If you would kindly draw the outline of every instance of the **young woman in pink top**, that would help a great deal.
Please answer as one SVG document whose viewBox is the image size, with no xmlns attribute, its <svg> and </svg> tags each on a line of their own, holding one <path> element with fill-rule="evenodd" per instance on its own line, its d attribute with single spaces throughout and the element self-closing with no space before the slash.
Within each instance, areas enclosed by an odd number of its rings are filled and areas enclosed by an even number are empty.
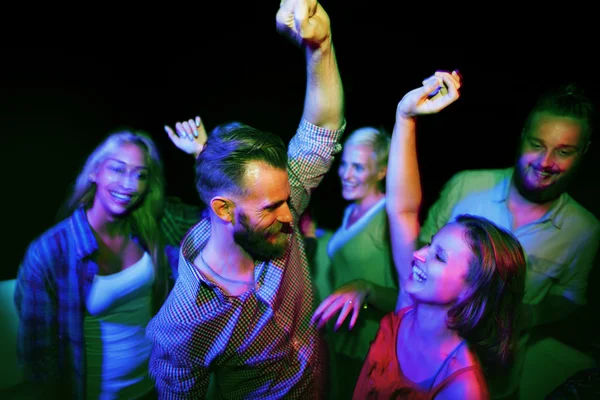
<svg viewBox="0 0 600 400">
<path fill-rule="evenodd" d="M 519 242 L 509 233 L 484 218 L 462 215 L 437 232 L 426 247 L 415 251 L 414 247 L 419 233 L 419 209 L 421 205 L 421 190 L 416 151 L 415 127 L 417 116 L 436 113 L 459 98 L 460 77 L 457 73 L 438 72 L 424 81 L 423 86 L 405 94 L 398 106 L 389 159 L 386 196 L 394 260 L 402 287 L 396 312 L 385 315 L 364 363 L 354 394 L 355 399 L 384 399 L 397 398 L 420 399 L 484 399 L 489 397 L 483 366 L 503 366 L 511 362 L 520 321 L 519 315 L 524 289 L 525 256 Z M 441 87 L 439 95 L 433 95 Z"/>
</svg>

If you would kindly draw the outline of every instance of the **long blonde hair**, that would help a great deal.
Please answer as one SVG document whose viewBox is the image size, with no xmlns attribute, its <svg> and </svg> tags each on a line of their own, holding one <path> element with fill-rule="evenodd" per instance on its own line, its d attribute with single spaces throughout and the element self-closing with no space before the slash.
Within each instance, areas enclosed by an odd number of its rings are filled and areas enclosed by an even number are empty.
<svg viewBox="0 0 600 400">
<path fill-rule="evenodd" d="M 64 219 L 81 206 L 88 208 L 93 204 L 96 191 L 96 184 L 90 178 L 92 174 L 96 173 L 101 164 L 122 145 L 132 143 L 144 150 L 149 173 L 148 178 L 148 189 L 144 196 L 126 217 L 134 234 L 138 236 L 141 243 L 147 248 L 153 259 L 156 279 L 155 290 L 162 291 L 168 277 L 166 273 L 166 259 L 164 251 L 164 245 L 165 241 L 159 225 L 164 212 L 165 202 L 165 182 L 162 162 L 156 146 L 150 136 L 146 132 L 125 130 L 109 134 L 103 142 L 98 145 L 86 160 L 82 169 L 76 179 L 71 193 L 59 214 L 59 219 Z"/>
</svg>

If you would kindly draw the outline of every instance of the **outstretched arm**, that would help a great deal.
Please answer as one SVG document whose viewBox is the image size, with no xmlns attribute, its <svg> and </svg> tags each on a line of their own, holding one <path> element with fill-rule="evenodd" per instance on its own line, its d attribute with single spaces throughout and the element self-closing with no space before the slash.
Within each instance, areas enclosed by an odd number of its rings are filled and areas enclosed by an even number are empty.
<svg viewBox="0 0 600 400">
<path fill-rule="evenodd" d="M 458 99 L 459 95 L 460 79 L 458 73 L 437 72 L 432 76 L 423 81 L 423 86 L 407 93 L 398 104 L 395 124 L 392 137 L 388 162 L 388 174 L 386 182 L 386 204 L 389 220 L 393 259 L 398 273 L 400 288 L 397 309 L 409 305 L 410 300 L 406 298 L 402 289 L 412 273 L 411 264 L 420 228 L 419 221 L 419 212 L 422 200 L 422 195 L 416 149 L 416 116 L 436 113 Z"/>
<path fill-rule="evenodd" d="M 329 17 L 321 5 L 315 0 L 283 0 L 276 16 L 276 26 L 278 31 L 298 46 L 303 49 L 305 53 L 307 72 L 307 84 L 303 114 L 303 118 L 312 124 L 326 129 L 335 130 L 339 129 L 344 122 L 343 97 L 343 88 L 338 68 L 332 41 Z"/>
</svg>

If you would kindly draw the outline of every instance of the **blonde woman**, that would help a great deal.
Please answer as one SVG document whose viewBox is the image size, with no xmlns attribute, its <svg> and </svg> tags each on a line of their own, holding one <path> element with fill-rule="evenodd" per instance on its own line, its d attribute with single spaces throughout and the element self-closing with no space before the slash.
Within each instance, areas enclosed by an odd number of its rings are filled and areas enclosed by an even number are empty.
<svg viewBox="0 0 600 400">
<path fill-rule="evenodd" d="M 149 341 L 145 337 L 146 325 L 165 299 L 174 278 L 179 240 L 199 218 L 199 208 L 166 202 L 162 163 L 154 142 L 143 132 L 122 131 L 111 134 L 91 153 L 76 180 L 72 193 L 64 207 L 65 218 L 29 244 L 18 273 L 15 292 L 15 303 L 20 317 L 18 355 L 24 366 L 28 380 L 34 384 L 27 387 L 36 397 L 120 399 L 154 398 L 153 382 L 148 376 Z M 200 135 L 179 148 L 194 155 L 200 150 L 205 137 Z"/>
</svg>

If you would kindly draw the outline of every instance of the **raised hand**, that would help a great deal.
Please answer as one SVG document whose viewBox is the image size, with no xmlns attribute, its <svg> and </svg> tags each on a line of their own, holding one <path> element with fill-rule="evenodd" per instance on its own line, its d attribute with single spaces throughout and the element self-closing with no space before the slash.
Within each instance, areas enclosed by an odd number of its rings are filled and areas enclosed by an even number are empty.
<svg viewBox="0 0 600 400">
<path fill-rule="evenodd" d="M 192 154 L 196 159 L 202 151 L 207 140 L 207 135 L 203 123 L 199 116 L 195 116 L 195 120 L 190 119 L 186 121 L 175 123 L 175 131 L 170 127 L 166 125 L 164 128 L 169 137 L 176 147 L 188 154 Z"/>
<path fill-rule="evenodd" d="M 323 47 L 329 44 L 331 34 L 329 17 L 321 5 L 315 0 L 282 0 L 278 11 L 276 15 L 276 26 L 278 31 L 300 47 L 307 45 L 313 48 Z"/>
<path fill-rule="evenodd" d="M 422 86 L 407 93 L 398 104 L 397 111 L 397 117 L 404 118 L 409 118 L 421 115 L 437 113 L 455 101 L 460 97 L 459 89 L 461 85 L 461 78 L 457 71 L 450 72 L 442 71 L 437 71 L 434 75 L 426 79 L 422 82 Z"/>
</svg>

